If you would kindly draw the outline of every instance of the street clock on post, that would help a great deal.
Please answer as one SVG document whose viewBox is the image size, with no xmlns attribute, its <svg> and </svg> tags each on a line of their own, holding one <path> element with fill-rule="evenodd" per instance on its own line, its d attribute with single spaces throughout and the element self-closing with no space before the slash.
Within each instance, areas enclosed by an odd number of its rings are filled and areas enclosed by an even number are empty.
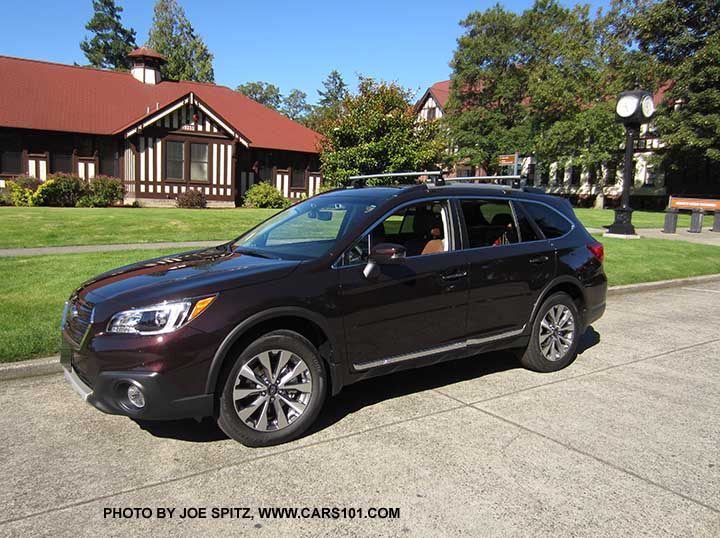
<svg viewBox="0 0 720 538">
<path fill-rule="evenodd" d="M 624 124 L 626 133 L 625 142 L 625 152 L 622 191 L 620 207 L 615 208 L 615 220 L 608 228 L 606 235 L 624 237 L 637 237 L 631 221 L 633 211 L 630 207 L 630 191 L 634 161 L 633 157 L 635 139 L 639 133 L 640 125 L 648 123 L 655 112 L 653 96 L 650 92 L 639 90 L 621 92 L 618 96 L 616 107 L 616 120 Z"/>
<path fill-rule="evenodd" d="M 640 125 L 648 122 L 655 112 L 655 108 L 652 93 L 640 90 L 634 90 L 620 93 L 616 105 L 616 116 L 618 121 L 627 125 Z"/>
</svg>

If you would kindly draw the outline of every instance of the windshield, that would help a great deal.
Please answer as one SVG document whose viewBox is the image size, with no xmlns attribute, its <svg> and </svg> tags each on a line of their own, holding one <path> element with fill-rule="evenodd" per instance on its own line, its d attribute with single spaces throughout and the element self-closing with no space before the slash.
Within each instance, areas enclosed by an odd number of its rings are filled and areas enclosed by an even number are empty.
<svg viewBox="0 0 720 538">
<path fill-rule="evenodd" d="M 374 201 L 364 197 L 335 195 L 326 195 L 313 198 L 282 211 L 257 227 L 237 239 L 232 245 L 237 250 L 247 250 L 259 255 L 293 259 L 312 259 L 320 257 L 328 253 L 339 239 L 343 238 L 350 226 L 360 218 L 374 211 L 377 205 Z"/>
</svg>

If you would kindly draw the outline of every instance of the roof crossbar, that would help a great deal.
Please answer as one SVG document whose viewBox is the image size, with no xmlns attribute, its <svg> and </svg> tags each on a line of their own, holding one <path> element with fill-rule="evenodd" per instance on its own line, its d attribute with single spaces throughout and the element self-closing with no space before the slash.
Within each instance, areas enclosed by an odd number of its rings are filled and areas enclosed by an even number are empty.
<svg viewBox="0 0 720 538">
<path fill-rule="evenodd" d="M 412 177 L 416 178 L 425 176 L 433 178 L 433 182 L 437 185 L 442 185 L 444 172 L 439 170 L 434 171 L 412 172 L 400 172 L 350 176 L 351 185 L 355 188 L 363 187 L 367 179 L 391 178 Z"/>
</svg>

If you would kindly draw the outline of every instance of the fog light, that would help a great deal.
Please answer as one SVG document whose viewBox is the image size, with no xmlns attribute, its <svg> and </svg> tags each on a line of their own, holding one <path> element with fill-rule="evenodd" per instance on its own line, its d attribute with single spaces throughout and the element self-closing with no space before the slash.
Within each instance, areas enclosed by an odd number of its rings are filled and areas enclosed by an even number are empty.
<svg viewBox="0 0 720 538">
<path fill-rule="evenodd" d="M 128 399 L 135 407 L 139 408 L 143 408 L 145 405 L 145 400 L 144 396 L 142 392 L 138 387 L 134 385 L 129 385 L 127 393 Z"/>
</svg>

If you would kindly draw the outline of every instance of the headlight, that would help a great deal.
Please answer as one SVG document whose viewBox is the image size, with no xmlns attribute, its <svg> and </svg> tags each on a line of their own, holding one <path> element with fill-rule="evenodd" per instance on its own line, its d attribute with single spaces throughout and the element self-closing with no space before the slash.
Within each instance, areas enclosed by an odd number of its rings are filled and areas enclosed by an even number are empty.
<svg viewBox="0 0 720 538">
<path fill-rule="evenodd" d="M 201 314 L 214 301 L 215 296 L 199 299 L 191 299 L 174 302 L 170 302 L 119 312 L 112 317 L 107 328 L 107 332 L 146 335 L 165 334 L 176 330 Z"/>
</svg>

